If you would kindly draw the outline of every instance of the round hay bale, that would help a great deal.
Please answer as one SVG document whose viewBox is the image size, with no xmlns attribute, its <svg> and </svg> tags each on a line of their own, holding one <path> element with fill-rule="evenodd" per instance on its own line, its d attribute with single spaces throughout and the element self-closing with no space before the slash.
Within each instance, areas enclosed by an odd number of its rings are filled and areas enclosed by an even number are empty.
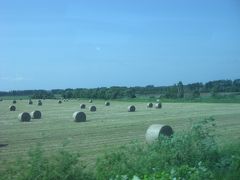
<svg viewBox="0 0 240 180">
<path fill-rule="evenodd" d="M 91 112 L 95 112 L 96 110 L 96 106 L 90 106 L 89 109 Z"/>
<path fill-rule="evenodd" d="M 58 104 L 61 104 L 63 102 L 60 100 L 59 99 Z"/>
<path fill-rule="evenodd" d="M 42 102 L 40 101 L 39 100 L 37 105 L 39 106 L 42 106 Z"/>
<path fill-rule="evenodd" d="M 146 132 L 145 136 L 147 143 L 151 144 L 152 143 L 155 141 L 156 141 L 162 136 L 160 135 L 168 136 L 168 137 L 172 135 L 173 134 L 173 130 L 170 126 L 166 125 L 158 124 L 154 124 L 150 126 L 149 126 Z"/>
<path fill-rule="evenodd" d="M 155 106 L 155 108 L 159 109 L 162 108 L 162 104 L 160 103 L 156 103 Z"/>
<path fill-rule="evenodd" d="M 74 121 L 77 122 L 85 122 L 86 120 L 86 114 L 83 112 L 75 112 L 73 115 Z"/>
<path fill-rule="evenodd" d="M 84 104 L 80 104 L 80 108 L 83 109 L 87 108 L 86 107 L 86 105 Z"/>
<path fill-rule="evenodd" d="M 13 100 L 12 103 L 15 104 L 18 102 L 15 100 Z"/>
<path fill-rule="evenodd" d="M 152 108 L 153 107 L 153 103 L 148 103 L 147 106 L 148 108 Z"/>
<path fill-rule="evenodd" d="M 41 112 L 37 110 L 36 111 L 32 111 L 30 114 L 32 119 L 41 119 Z"/>
<path fill-rule="evenodd" d="M 33 104 L 32 100 L 29 100 L 28 104 L 32 105 Z"/>
<path fill-rule="evenodd" d="M 9 107 L 10 112 L 11 111 L 15 111 L 16 110 L 16 106 L 12 105 L 10 106 Z"/>
<path fill-rule="evenodd" d="M 20 113 L 18 116 L 18 119 L 23 122 L 29 122 L 31 119 L 31 117 L 29 113 L 27 112 L 22 112 L 24 113 Z"/>
<path fill-rule="evenodd" d="M 130 105 L 132 106 L 128 106 L 128 112 L 135 112 L 136 109 L 134 105 Z"/>
<path fill-rule="evenodd" d="M 110 106 L 110 102 L 106 101 L 105 104 L 106 106 Z"/>
<path fill-rule="evenodd" d="M 92 103 L 93 102 L 91 98 L 89 101 L 89 103 Z"/>
</svg>

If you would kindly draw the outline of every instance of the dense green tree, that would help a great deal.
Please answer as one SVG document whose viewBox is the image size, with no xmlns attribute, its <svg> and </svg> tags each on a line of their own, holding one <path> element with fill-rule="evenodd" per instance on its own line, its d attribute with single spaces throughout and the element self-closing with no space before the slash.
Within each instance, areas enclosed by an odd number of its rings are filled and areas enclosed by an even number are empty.
<svg viewBox="0 0 240 180">
<path fill-rule="evenodd" d="M 183 83 L 180 81 L 177 86 L 177 97 L 179 98 L 183 98 L 184 96 L 184 90 Z"/>
</svg>

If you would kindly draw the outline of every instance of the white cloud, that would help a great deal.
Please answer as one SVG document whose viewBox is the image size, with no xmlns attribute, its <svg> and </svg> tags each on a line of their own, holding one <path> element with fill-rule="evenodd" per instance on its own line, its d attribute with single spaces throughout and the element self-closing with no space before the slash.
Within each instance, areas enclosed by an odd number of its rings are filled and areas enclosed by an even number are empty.
<svg viewBox="0 0 240 180">
<path fill-rule="evenodd" d="M 23 76 L 19 75 L 15 75 L 17 76 L 12 77 L 14 76 L 0 76 L 0 80 L 3 81 L 16 81 L 14 82 L 18 81 L 22 81 L 26 80 Z"/>
<path fill-rule="evenodd" d="M 96 47 L 97 52 L 98 51 L 101 51 L 101 47 Z"/>
</svg>

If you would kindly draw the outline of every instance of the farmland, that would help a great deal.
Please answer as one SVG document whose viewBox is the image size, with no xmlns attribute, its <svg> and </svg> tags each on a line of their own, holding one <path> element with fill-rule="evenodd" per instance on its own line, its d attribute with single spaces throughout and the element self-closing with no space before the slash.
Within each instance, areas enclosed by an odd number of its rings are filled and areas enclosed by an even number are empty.
<svg viewBox="0 0 240 180">
<path fill-rule="evenodd" d="M 33 105 L 29 105 L 27 100 L 18 100 L 16 104 L 16 111 L 10 112 L 8 108 L 13 102 L 9 100 L 5 100 L 0 103 L 0 144 L 8 146 L 0 148 L 0 163 L 3 169 L 3 162 L 10 163 L 17 157 L 25 157 L 30 149 L 33 148 L 39 143 L 49 156 L 62 147 L 74 153 L 79 153 L 82 159 L 87 162 L 89 166 L 94 165 L 97 157 L 101 156 L 104 152 L 118 147 L 133 141 L 137 141 L 143 144 L 145 139 L 144 135 L 148 126 L 155 123 L 166 124 L 170 125 L 176 133 L 189 128 L 194 121 L 198 121 L 211 116 L 215 118 L 217 127 L 216 132 L 217 140 L 221 147 L 240 142 L 240 119 L 240 104 L 230 104 L 194 103 L 163 103 L 163 109 L 146 108 L 147 103 L 141 102 L 129 102 L 111 101 L 111 106 L 105 106 L 104 101 L 100 100 L 94 100 L 92 104 L 85 100 L 70 100 L 61 104 L 56 100 L 42 100 L 43 106 L 37 106 L 37 100 L 33 100 Z M 34 119 L 30 122 L 20 122 L 17 118 L 18 114 L 25 111 L 30 113 L 34 110 L 40 110 L 42 113 L 42 120 Z M 87 122 L 79 123 L 74 122 L 72 116 L 75 111 L 84 111 L 87 116 Z M 133 103 L 136 107 L 136 112 L 127 112 L 127 107 Z M 90 112 L 88 108 L 91 105 L 96 105 L 98 111 L 94 112 Z M 86 103 L 87 109 L 80 110 L 80 103 Z"/>
</svg>

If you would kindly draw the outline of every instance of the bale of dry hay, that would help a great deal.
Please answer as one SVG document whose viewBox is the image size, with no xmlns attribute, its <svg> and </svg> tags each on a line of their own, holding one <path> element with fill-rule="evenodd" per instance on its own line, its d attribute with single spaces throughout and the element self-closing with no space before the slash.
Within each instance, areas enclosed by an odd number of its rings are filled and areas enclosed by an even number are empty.
<svg viewBox="0 0 240 180">
<path fill-rule="evenodd" d="M 153 142 L 158 140 L 161 136 L 162 135 L 167 136 L 171 136 L 173 133 L 173 131 L 171 127 L 167 125 L 158 124 L 154 124 L 150 126 L 149 127 L 146 132 L 145 136 L 147 143 L 153 143 Z"/>
<path fill-rule="evenodd" d="M 10 106 L 9 107 L 10 112 L 11 111 L 15 111 L 16 110 L 16 106 L 12 105 Z"/>
<path fill-rule="evenodd" d="M 153 103 L 148 103 L 147 106 L 148 108 L 152 108 L 153 107 Z"/>
<path fill-rule="evenodd" d="M 86 105 L 84 104 L 80 104 L 80 108 L 83 109 L 87 108 L 86 107 Z"/>
<path fill-rule="evenodd" d="M 60 100 L 59 99 L 58 104 L 61 104 L 63 102 Z"/>
<path fill-rule="evenodd" d="M 134 105 L 130 105 L 132 106 L 128 106 L 128 112 L 134 112 L 136 109 Z"/>
<path fill-rule="evenodd" d="M 90 106 L 89 109 L 91 112 L 95 112 L 96 110 L 96 106 Z"/>
<path fill-rule="evenodd" d="M 91 100 L 90 98 L 89 103 L 92 103 L 92 99 Z"/>
<path fill-rule="evenodd" d="M 105 104 L 106 106 L 110 106 L 110 102 L 106 101 Z"/>
<path fill-rule="evenodd" d="M 30 99 L 28 103 L 28 104 L 32 105 L 30 104 L 33 104 L 32 100 Z"/>
<path fill-rule="evenodd" d="M 18 102 L 15 100 L 13 100 L 12 103 L 15 104 Z"/>
<path fill-rule="evenodd" d="M 32 111 L 30 114 L 32 119 L 41 119 L 41 112 L 37 110 L 36 111 Z"/>
<path fill-rule="evenodd" d="M 29 122 L 31 119 L 31 117 L 29 113 L 27 112 L 22 112 L 24 113 L 20 113 L 18 116 L 18 119 L 23 122 Z"/>
<path fill-rule="evenodd" d="M 77 122 L 85 122 L 86 120 L 86 114 L 83 112 L 78 112 L 80 111 L 76 112 L 73 114 L 74 121 Z"/>
<path fill-rule="evenodd" d="M 156 103 L 155 106 L 155 108 L 160 109 L 158 108 L 162 108 L 162 104 L 160 103 Z"/>
<path fill-rule="evenodd" d="M 42 102 L 40 101 L 38 101 L 38 106 L 42 106 Z"/>
</svg>

